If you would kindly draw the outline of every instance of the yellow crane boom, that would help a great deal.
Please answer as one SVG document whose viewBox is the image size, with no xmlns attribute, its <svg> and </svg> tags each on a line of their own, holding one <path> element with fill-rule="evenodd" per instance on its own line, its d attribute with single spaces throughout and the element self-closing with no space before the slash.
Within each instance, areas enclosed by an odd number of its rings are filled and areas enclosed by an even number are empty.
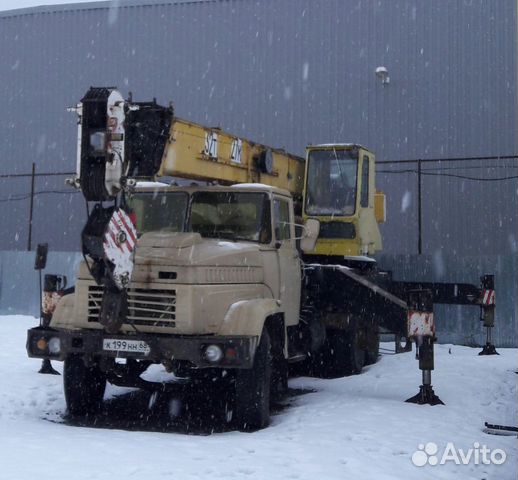
<svg viewBox="0 0 518 480">
<path fill-rule="evenodd" d="M 206 181 L 216 181 L 223 184 L 248 183 L 261 183 L 288 190 L 295 198 L 301 198 L 304 186 L 304 159 L 288 153 L 280 149 L 275 149 L 228 133 L 218 128 L 211 128 L 174 117 L 172 122 L 168 141 L 166 145 L 158 175 L 178 177 Z"/>
</svg>

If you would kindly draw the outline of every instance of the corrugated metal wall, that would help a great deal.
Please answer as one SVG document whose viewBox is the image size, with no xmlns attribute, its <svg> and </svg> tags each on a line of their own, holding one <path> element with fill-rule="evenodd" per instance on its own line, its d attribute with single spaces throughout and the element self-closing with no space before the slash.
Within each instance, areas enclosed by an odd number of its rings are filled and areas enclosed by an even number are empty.
<svg viewBox="0 0 518 480">
<path fill-rule="evenodd" d="M 78 101 L 89 85 L 116 85 L 141 101 L 155 96 L 161 102 L 174 101 L 177 114 L 300 153 L 308 142 L 355 141 L 375 149 L 380 160 L 513 154 L 517 153 L 516 0 L 444 0 L 224 0 L 192 2 L 126 2 L 119 8 L 109 8 L 109 4 L 82 4 L 21 10 L 0 14 L 0 133 L 0 174 L 29 171 L 34 160 L 39 172 L 75 169 L 75 118 L 64 109 Z M 517 181 L 484 182 L 428 175 L 423 184 L 424 252 L 451 251 L 467 255 L 516 253 Z M 63 178 L 38 178 L 33 241 L 49 240 L 53 249 L 77 249 L 84 211 L 79 196 L 48 193 L 63 190 Z M 387 253 L 416 253 L 416 178 L 414 173 L 379 173 L 378 184 L 388 195 L 389 221 L 382 229 Z M 5 207 L 1 218 L 0 241 L 1 249 L 24 249 L 26 245 L 29 180 L 0 180 L 0 207 Z M 461 176 L 481 177 L 517 175 L 517 168 L 486 168 L 487 162 L 449 165 Z M 389 69 L 390 84 L 383 86 L 373 71 L 381 64 Z M 22 195 L 22 199 L 8 201 L 10 194 Z M 385 172 L 401 167 L 382 166 Z"/>
<path fill-rule="evenodd" d="M 496 321 L 493 336 L 494 343 L 499 347 L 518 347 L 518 318 L 514 290 L 517 280 L 516 255 L 507 256 L 461 257 L 437 255 L 433 256 L 399 255 L 380 255 L 378 260 L 381 267 L 392 271 L 395 279 L 432 281 L 465 282 L 478 284 L 480 275 L 490 272 L 495 274 L 495 282 L 497 293 Z M 0 252 L 0 315 L 17 313 L 38 316 L 39 309 L 38 272 L 34 271 L 34 254 L 27 252 Z M 479 319 L 480 312 L 478 307 L 453 306 L 435 305 L 438 342 L 476 346 L 485 344 L 485 332 Z M 76 271 L 81 258 L 80 254 L 69 252 L 50 252 L 47 267 L 43 273 L 63 274 L 68 277 L 69 285 L 73 285 Z"/>
<path fill-rule="evenodd" d="M 516 301 L 516 287 L 518 279 L 517 255 L 460 256 L 439 251 L 433 255 L 378 255 L 377 258 L 380 268 L 391 271 L 396 280 L 479 284 L 481 275 L 492 273 L 495 277 L 496 298 L 495 327 L 492 332 L 494 344 L 504 347 L 516 347 L 518 343 L 518 307 Z M 482 325 L 479 307 L 463 306 L 435 305 L 434 310 L 439 343 L 452 343 L 472 346 L 485 344 L 486 332 Z"/>
<path fill-rule="evenodd" d="M 31 315 L 38 317 L 40 312 L 39 287 L 39 272 L 34 270 L 35 253 L 14 251 L 0 251 L 0 315 L 17 314 Z M 75 275 L 82 255 L 72 252 L 49 252 L 47 267 L 41 274 L 55 274 L 67 276 L 68 286 L 75 285 Z"/>
</svg>

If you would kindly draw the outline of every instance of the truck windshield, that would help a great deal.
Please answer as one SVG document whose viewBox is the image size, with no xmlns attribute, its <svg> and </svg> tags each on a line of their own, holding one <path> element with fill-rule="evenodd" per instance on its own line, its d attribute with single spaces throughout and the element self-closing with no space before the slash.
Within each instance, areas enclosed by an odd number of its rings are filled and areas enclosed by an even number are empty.
<svg viewBox="0 0 518 480">
<path fill-rule="evenodd" d="M 190 223 L 189 227 L 191 231 L 200 233 L 204 237 L 251 241 L 268 244 L 271 240 L 271 227 L 269 203 L 267 195 L 262 193 L 246 192 L 195 192 L 192 197 Z"/>
<path fill-rule="evenodd" d="M 157 231 L 180 232 L 184 231 L 185 220 L 188 203 L 188 194 L 184 192 L 141 192 L 134 195 L 129 202 L 129 206 L 133 211 L 136 217 L 136 225 L 138 233 L 145 233 L 151 231 Z"/>
<path fill-rule="evenodd" d="M 329 215 L 346 216 L 353 215 L 355 211 L 356 197 L 358 154 L 356 150 L 323 149 L 310 151 L 308 159 L 308 168 L 305 211 L 310 215 Z"/>
</svg>

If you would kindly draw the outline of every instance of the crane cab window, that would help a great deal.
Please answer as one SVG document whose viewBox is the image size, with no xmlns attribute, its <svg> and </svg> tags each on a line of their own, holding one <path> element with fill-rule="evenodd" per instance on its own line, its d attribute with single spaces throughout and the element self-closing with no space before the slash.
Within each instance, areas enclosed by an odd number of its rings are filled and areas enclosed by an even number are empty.
<svg viewBox="0 0 518 480">
<path fill-rule="evenodd" d="M 308 171 L 307 178 L 305 212 L 309 215 L 334 216 L 349 216 L 355 214 L 356 198 L 356 190 L 358 170 L 358 154 L 356 150 L 333 149 L 311 150 L 308 159 Z"/>
<path fill-rule="evenodd" d="M 365 207 L 365 208 L 369 206 L 369 158 L 366 154 L 364 157 L 363 155 L 362 170 L 361 196 L 360 203 L 361 207 Z"/>
</svg>

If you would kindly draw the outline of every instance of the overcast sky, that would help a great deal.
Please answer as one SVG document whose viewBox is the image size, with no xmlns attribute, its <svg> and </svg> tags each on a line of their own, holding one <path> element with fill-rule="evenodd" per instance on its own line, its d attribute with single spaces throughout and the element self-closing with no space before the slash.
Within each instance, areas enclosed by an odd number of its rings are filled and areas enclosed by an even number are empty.
<svg viewBox="0 0 518 480">
<path fill-rule="evenodd" d="M 0 0 L 0 11 L 7 10 L 45 5 L 67 4 L 74 3 L 85 3 L 99 1 L 103 0 Z"/>
</svg>

